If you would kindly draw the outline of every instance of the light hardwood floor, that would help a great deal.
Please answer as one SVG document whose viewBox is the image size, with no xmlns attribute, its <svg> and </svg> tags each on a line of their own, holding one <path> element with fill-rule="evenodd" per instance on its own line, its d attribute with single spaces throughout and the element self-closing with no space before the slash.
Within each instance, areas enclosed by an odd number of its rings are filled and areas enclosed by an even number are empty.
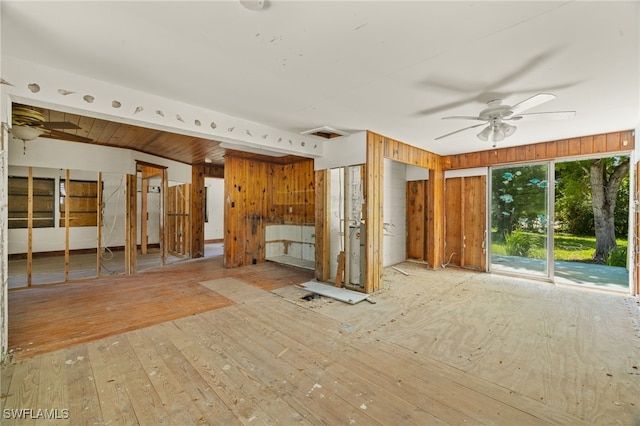
<svg viewBox="0 0 640 426">
<path fill-rule="evenodd" d="M 24 357 L 2 367 L 2 414 L 12 409 L 59 409 L 57 424 L 86 425 L 119 424 L 194 424 L 366 424 L 497 424 L 512 425 L 545 424 L 587 425 L 600 424 L 640 425 L 640 313 L 636 299 L 620 294 L 582 290 L 452 269 L 429 271 L 418 265 L 407 263 L 397 266 L 410 274 L 406 276 L 390 268 L 385 270 L 385 288 L 371 298 L 378 303 L 350 305 L 324 298 L 302 299 L 309 293 L 291 285 L 305 276 L 294 270 L 270 264 L 197 275 L 200 285 L 233 304 L 35 356 Z M 190 275 L 183 265 L 166 267 L 162 277 L 173 276 L 175 286 Z M 3 418 L 2 424 L 40 424 L 33 420 L 21 421 Z"/>
</svg>

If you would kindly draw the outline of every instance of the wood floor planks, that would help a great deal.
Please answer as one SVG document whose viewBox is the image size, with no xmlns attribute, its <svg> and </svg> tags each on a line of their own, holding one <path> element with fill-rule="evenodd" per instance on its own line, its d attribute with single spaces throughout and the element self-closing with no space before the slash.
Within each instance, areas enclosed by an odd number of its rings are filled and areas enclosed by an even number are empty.
<svg viewBox="0 0 640 426">
<path fill-rule="evenodd" d="M 136 424 L 289 425 L 364 424 L 368 425 L 431 424 L 563 425 L 636 424 L 640 415 L 634 396 L 640 393 L 638 362 L 640 312 L 632 300 L 619 295 L 582 293 L 526 282 L 497 279 L 488 283 L 489 275 L 468 272 L 412 270 L 410 265 L 401 267 L 412 275 L 407 276 L 386 272 L 386 288 L 375 296 L 376 304 L 351 305 L 324 299 L 302 300 L 306 292 L 290 285 L 308 279 L 298 271 L 275 265 L 257 265 L 233 271 L 193 265 L 187 268 L 176 265 L 163 272 L 163 279 L 180 283 L 196 278 L 204 290 L 230 302 L 223 306 L 38 355 L 21 357 L 2 367 L 2 409 L 68 409 L 70 418 L 57 420 L 55 424 Z M 40 424 L 41 420 L 2 419 L 5 424 Z"/>
</svg>

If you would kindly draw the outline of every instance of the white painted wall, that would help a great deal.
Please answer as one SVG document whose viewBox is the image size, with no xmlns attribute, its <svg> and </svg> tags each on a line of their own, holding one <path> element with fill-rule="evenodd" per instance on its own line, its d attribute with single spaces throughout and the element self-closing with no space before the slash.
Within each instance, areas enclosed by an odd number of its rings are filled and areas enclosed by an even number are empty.
<svg viewBox="0 0 640 426">
<path fill-rule="evenodd" d="M 224 180 L 215 178 L 205 178 L 205 185 L 207 192 L 207 200 L 208 222 L 205 222 L 204 231 L 204 236 L 205 240 L 224 239 Z"/>
<path fill-rule="evenodd" d="M 429 169 L 424 168 L 411 165 L 406 165 L 406 181 L 414 181 L 429 180 Z"/>
<path fill-rule="evenodd" d="M 285 131 L 237 117 L 191 105 L 185 103 L 87 77 L 8 56 L 2 56 L 2 77 L 13 85 L 1 85 L 0 90 L 3 94 L 2 107 L 6 112 L 9 108 L 5 100 L 37 106 L 150 128 L 253 147 L 289 154 L 298 155 L 314 158 L 322 155 L 323 138 Z M 42 89 L 35 94 L 27 87 L 33 83 L 38 84 Z M 63 95 L 58 92 L 59 87 L 71 91 L 71 94 Z M 95 100 L 90 103 L 82 99 L 86 95 L 91 95 Z M 162 110 L 162 115 L 155 113 Z"/>
<path fill-rule="evenodd" d="M 386 159 L 384 160 L 383 213 L 383 221 L 385 225 L 385 230 L 383 238 L 383 266 L 389 266 L 406 260 L 406 166 L 405 164 Z"/>
<path fill-rule="evenodd" d="M 265 228 L 265 240 L 266 246 L 265 250 L 267 259 L 285 255 L 300 259 L 311 261 L 315 261 L 315 226 L 311 225 L 291 225 L 278 224 L 274 225 L 267 225 Z"/>
<path fill-rule="evenodd" d="M 165 167 L 167 167 L 168 180 L 183 183 L 191 183 L 192 166 L 163 158 L 126 149 L 63 141 L 53 139 L 41 138 L 26 143 L 26 151 L 22 141 L 10 137 L 8 147 L 8 164 L 12 166 L 26 166 L 75 170 L 111 172 L 135 174 L 136 170 L 136 160 Z"/>
<path fill-rule="evenodd" d="M 314 170 L 323 170 L 352 165 L 365 164 L 366 160 L 366 144 L 367 132 L 365 131 L 346 136 L 339 137 L 322 141 L 324 152 L 323 156 L 314 160 Z"/>
</svg>

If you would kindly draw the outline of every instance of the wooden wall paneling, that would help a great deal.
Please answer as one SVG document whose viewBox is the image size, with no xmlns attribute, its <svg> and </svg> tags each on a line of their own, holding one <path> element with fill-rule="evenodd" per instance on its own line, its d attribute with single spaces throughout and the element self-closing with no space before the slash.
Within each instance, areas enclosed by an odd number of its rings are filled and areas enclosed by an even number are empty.
<svg viewBox="0 0 640 426">
<path fill-rule="evenodd" d="M 249 161 L 245 161 L 246 172 L 243 177 L 243 187 L 245 198 L 245 257 L 243 265 L 256 264 L 265 260 L 264 245 L 264 220 L 266 201 L 265 196 L 266 184 L 266 180 L 268 164 L 263 162 Z"/>
<path fill-rule="evenodd" d="M 601 135 L 597 135 L 593 136 L 593 143 L 594 153 L 605 153 L 607 150 L 607 145 L 606 141 L 607 141 L 606 135 L 602 134 Z"/>
<path fill-rule="evenodd" d="M 445 231 L 445 238 L 444 236 L 445 245 L 444 256 L 446 264 L 461 266 L 463 255 L 464 222 L 466 215 L 463 192 L 463 182 L 464 178 L 458 177 L 456 178 L 449 178 L 445 179 L 444 199 Z"/>
<path fill-rule="evenodd" d="M 159 226 L 161 261 L 162 265 L 166 265 L 168 256 L 167 243 L 166 245 L 167 235 L 166 225 L 167 221 L 167 194 L 169 186 L 168 183 L 168 176 L 166 167 L 159 170 L 161 179 L 160 184 L 161 188 L 160 193 Z"/>
<path fill-rule="evenodd" d="M 367 197 L 365 201 L 366 208 L 365 237 L 365 266 L 364 293 L 370 293 L 376 291 L 382 287 L 382 269 L 383 259 L 382 255 L 383 237 L 383 209 L 384 149 L 384 137 L 368 131 L 367 137 L 366 158 L 366 191 Z"/>
<path fill-rule="evenodd" d="M 514 147 L 493 149 L 471 153 L 454 155 L 443 157 L 443 163 L 447 170 L 481 167 L 516 162 L 523 162 L 547 160 L 569 157 L 605 154 L 625 153 L 633 150 L 635 146 L 635 135 L 632 130 L 623 131 L 597 135 L 591 135 L 565 140 L 559 140 L 528 145 L 524 147 Z"/>
<path fill-rule="evenodd" d="M 236 215 L 235 209 L 237 197 L 235 179 L 235 173 L 231 173 L 231 168 L 237 167 L 237 162 L 234 157 L 225 157 L 224 180 L 224 231 L 223 239 L 224 257 L 223 265 L 230 268 L 236 266 L 234 260 L 234 254 L 237 250 L 237 241 L 235 221 Z"/>
<path fill-rule="evenodd" d="M 190 252 L 192 258 L 199 258 L 204 256 L 205 243 L 204 228 L 205 196 L 204 198 L 205 184 L 205 178 L 211 170 L 207 170 L 206 166 L 194 165 L 192 169 L 191 192 L 190 201 L 191 199 L 190 218 Z"/>
<path fill-rule="evenodd" d="M 182 255 L 186 256 L 190 254 L 191 230 L 191 214 L 190 210 L 191 202 L 191 184 L 183 184 L 181 187 L 182 198 L 181 196 L 181 214 L 182 222 L 181 226 L 183 235 L 181 247 L 181 251 Z"/>
<path fill-rule="evenodd" d="M 407 235 L 406 239 L 407 245 L 407 259 L 426 260 L 427 239 L 426 230 L 426 215 L 427 205 L 426 190 L 427 180 L 411 181 L 407 182 L 407 213 Z"/>
<path fill-rule="evenodd" d="M 427 227 L 428 244 L 427 262 L 431 268 L 439 268 L 444 262 L 444 202 L 444 171 L 440 163 L 437 163 L 430 171 L 427 187 L 427 195 L 429 202 L 428 206 Z"/>
<path fill-rule="evenodd" d="M 619 133 L 610 133 L 606 135 L 606 138 L 607 150 L 610 151 L 618 150 L 620 146 L 620 142 L 621 138 Z"/>
<path fill-rule="evenodd" d="M 137 183 L 137 176 L 134 174 L 126 174 L 126 194 L 125 213 L 126 231 L 125 254 L 125 273 L 128 275 L 132 275 L 136 273 L 137 265 Z"/>
<path fill-rule="evenodd" d="M 583 155 L 596 152 L 595 150 L 594 143 L 594 137 L 592 136 L 586 136 L 584 137 L 576 139 L 578 140 L 578 149 L 580 154 Z"/>
<path fill-rule="evenodd" d="M 315 214 L 315 277 L 318 281 L 325 282 L 330 279 L 330 206 L 331 185 L 330 170 L 319 170 L 315 172 L 315 202 L 314 206 Z"/>
<path fill-rule="evenodd" d="M 463 243 L 463 254 L 461 262 L 461 266 L 472 269 L 486 271 L 486 216 L 487 212 L 486 208 L 486 176 L 472 176 L 463 178 L 463 183 L 462 191 L 463 199 L 463 222 L 462 226 L 463 232 L 462 245 Z"/>
</svg>

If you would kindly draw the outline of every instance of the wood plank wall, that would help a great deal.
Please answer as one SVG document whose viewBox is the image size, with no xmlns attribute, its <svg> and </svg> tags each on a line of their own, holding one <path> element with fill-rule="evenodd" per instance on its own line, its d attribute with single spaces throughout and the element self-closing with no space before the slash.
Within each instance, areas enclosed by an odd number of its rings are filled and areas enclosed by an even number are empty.
<svg viewBox="0 0 640 426">
<path fill-rule="evenodd" d="M 315 172 L 315 278 L 322 282 L 328 281 L 330 277 L 330 228 L 329 224 L 330 220 L 330 205 L 331 181 L 330 170 L 320 170 Z"/>
<path fill-rule="evenodd" d="M 406 255 L 408 259 L 422 260 L 426 261 L 428 249 L 427 244 L 427 232 L 426 228 L 427 218 L 427 208 L 428 202 L 426 193 L 427 183 L 426 179 L 418 181 L 411 181 L 407 182 L 407 240 L 407 251 Z"/>
<path fill-rule="evenodd" d="M 274 162 L 234 153 L 225 155 L 224 181 L 225 205 L 224 265 L 229 268 L 265 262 L 265 225 L 270 224 L 312 224 L 315 220 L 315 176 L 312 159 L 306 159 L 288 164 Z"/>
<path fill-rule="evenodd" d="M 205 242 L 204 226 L 205 206 L 205 177 L 207 177 L 207 169 L 203 166 L 197 165 L 192 167 L 191 198 L 190 224 L 191 228 L 190 232 L 191 238 L 190 244 L 191 244 L 190 252 L 192 258 L 199 258 L 204 256 Z"/>
<path fill-rule="evenodd" d="M 427 184 L 428 199 L 436 200 L 442 200 L 444 192 L 444 172 L 440 156 L 405 143 L 368 131 L 367 138 L 366 173 L 365 180 L 365 233 L 366 237 L 365 250 L 365 271 L 364 292 L 369 293 L 376 291 L 381 288 L 383 259 L 382 254 L 383 232 L 383 213 L 384 159 L 386 158 L 406 164 L 425 168 L 430 170 L 430 178 Z M 444 221 L 444 208 L 441 202 L 429 203 L 427 226 L 428 247 L 434 247 L 428 253 L 428 264 L 441 266 L 443 255 Z"/>
<path fill-rule="evenodd" d="M 565 157 L 590 156 L 620 152 L 628 152 L 633 150 L 635 146 L 635 136 L 633 130 L 608 133 L 520 146 L 494 149 L 463 154 L 452 155 L 443 157 L 444 169 L 449 170 L 491 166 L 501 164 L 550 160 Z"/>
</svg>

